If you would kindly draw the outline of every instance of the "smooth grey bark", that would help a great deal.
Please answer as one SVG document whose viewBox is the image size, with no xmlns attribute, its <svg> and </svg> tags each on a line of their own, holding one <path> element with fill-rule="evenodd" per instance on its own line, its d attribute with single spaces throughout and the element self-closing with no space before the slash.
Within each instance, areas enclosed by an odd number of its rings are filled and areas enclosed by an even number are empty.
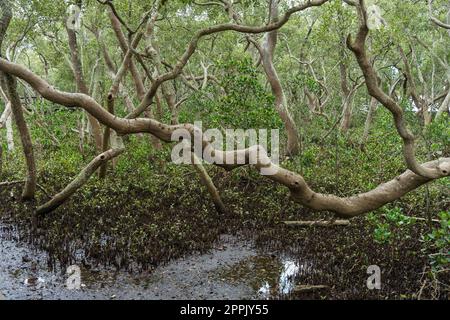
<svg viewBox="0 0 450 320">
<path fill-rule="evenodd" d="M 449 114 L 450 112 L 450 89 L 441 105 L 436 114 L 436 120 L 440 119 L 445 113 Z"/>
<path fill-rule="evenodd" d="M 198 157 L 192 152 L 191 157 L 192 162 L 195 170 L 198 174 L 202 183 L 206 188 L 212 199 L 214 203 L 216 208 L 220 213 L 225 214 L 227 211 L 226 207 L 223 202 L 221 198 L 220 194 L 214 183 L 208 173 Z"/>
<path fill-rule="evenodd" d="M 71 64 L 77 87 L 77 90 L 81 93 L 89 95 L 89 90 L 86 84 L 84 79 L 81 61 L 79 50 L 77 42 L 77 37 L 75 31 L 70 29 L 66 27 L 68 37 L 68 41 L 70 50 Z M 102 149 L 102 136 L 100 123 L 92 115 L 88 114 L 88 118 L 90 126 L 92 130 L 92 134 L 95 142 L 96 149 L 99 153 Z"/>
<path fill-rule="evenodd" d="M 275 97 L 275 107 L 283 122 L 287 133 L 287 144 L 286 151 L 287 155 L 294 156 L 300 152 L 301 146 L 299 133 L 289 110 L 286 96 L 273 62 L 275 49 L 277 44 L 278 34 L 278 30 L 274 30 L 267 33 L 263 44 L 260 49 L 260 52 L 264 70 L 271 88 L 272 92 Z M 270 0 L 270 22 L 275 23 L 279 22 L 278 4 L 277 0 Z"/>
<path fill-rule="evenodd" d="M 76 191 L 86 184 L 89 179 L 98 169 L 101 165 L 115 158 L 124 152 L 125 148 L 121 145 L 102 153 L 96 157 L 78 174 L 76 178 L 59 193 L 55 195 L 52 199 L 43 205 L 37 208 L 37 214 L 45 214 L 54 211 L 70 198 Z"/>
<path fill-rule="evenodd" d="M 370 129 L 372 124 L 374 115 L 377 107 L 378 102 L 375 98 L 371 98 L 370 102 L 369 107 L 368 113 L 365 121 L 364 130 L 361 140 L 361 146 L 363 147 L 366 143 L 370 133 Z"/>
<path fill-rule="evenodd" d="M 350 197 L 341 197 L 314 192 L 309 186 L 301 175 L 280 167 L 272 163 L 269 157 L 262 151 L 260 146 L 253 146 L 249 148 L 231 151 L 225 151 L 214 149 L 209 140 L 203 135 L 202 130 L 191 124 L 173 125 L 167 125 L 152 119 L 144 118 L 128 119 L 115 116 L 111 114 L 90 97 L 82 94 L 64 92 L 54 89 L 43 79 L 24 67 L 0 58 L 0 70 L 12 74 L 25 80 L 47 100 L 69 107 L 81 107 L 98 119 L 100 122 L 114 130 L 120 135 L 140 133 L 149 133 L 166 142 L 172 142 L 172 135 L 175 130 L 182 129 L 187 130 L 193 138 L 195 132 L 202 135 L 202 152 L 214 153 L 216 160 L 213 164 L 230 170 L 239 166 L 234 163 L 227 163 L 227 159 L 245 159 L 244 165 L 249 164 L 251 158 L 258 160 L 254 167 L 259 171 L 270 169 L 275 173 L 266 177 L 285 186 L 290 190 L 292 200 L 314 210 L 335 212 L 337 216 L 351 217 L 363 214 L 374 210 L 401 197 L 407 193 L 433 180 L 450 176 L 450 158 L 445 158 L 420 164 L 422 170 L 430 174 L 426 177 L 409 170 L 388 182 L 380 185 L 373 190 Z"/>
<path fill-rule="evenodd" d="M 22 107 L 19 96 L 17 92 L 17 82 L 15 78 L 8 74 L 4 74 L 5 85 L 6 85 L 9 98 L 14 119 L 18 129 L 22 145 L 27 167 L 27 176 L 24 188 L 22 194 L 22 200 L 32 200 L 35 196 L 37 180 L 37 176 L 35 160 L 32 142 L 30 134 L 24 118 Z"/>
</svg>

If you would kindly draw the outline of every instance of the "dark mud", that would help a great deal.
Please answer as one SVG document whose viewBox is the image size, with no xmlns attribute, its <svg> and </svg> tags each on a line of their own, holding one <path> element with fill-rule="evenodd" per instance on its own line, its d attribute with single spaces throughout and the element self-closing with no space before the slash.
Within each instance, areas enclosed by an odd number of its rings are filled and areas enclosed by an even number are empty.
<svg viewBox="0 0 450 320">
<path fill-rule="evenodd" d="M 299 265 L 292 260 L 279 258 L 274 255 L 259 255 L 251 243 L 229 236 L 222 236 L 210 253 L 193 255 L 173 261 L 150 272 L 135 274 L 120 271 L 101 269 L 81 269 L 81 290 L 69 290 L 66 285 L 67 275 L 59 269 L 52 272 L 47 271 L 47 254 L 41 251 L 34 250 L 11 239 L 3 238 L 0 242 L 0 299 L 31 299 L 35 300 L 46 299 L 104 300 L 109 299 L 144 299 L 148 300 L 161 299 L 252 299 L 260 298 L 265 299 L 291 292 L 294 287 L 293 279 L 300 269 Z"/>
<path fill-rule="evenodd" d="M 430 231 L 425 223 L 416 223 L 402 229 L 392 229 L 392 239 L 384 243 L 374 241 L 374 226 L 363 217 L 352 219 L 350 227 L 328 227 L 294 228 L 285 226 L 281 221 L 330 219 L 331 215 L 312 213 L 280 196 L 276 202 L 259 195 L 277 193 L 271 183 L 244 181 L 234 189 L 224 180 L 220 187 L 231 190 L 224 200 L 233 207 L 227 215 L 219 215 L 211 206 L 206 195 L 194 188 L 187 194 L 180 189 L 176 199 L 172 192 L 165 194 L 160 187 L 148 194 L 132 189 L 127 193 L 115 193 L 92 186 L 86 186 L 86 200 L 79 193 L 61 209 L 41 219 L 35 219 L 32 207 L 16 201 L 20 190 L 0 190 L 0 219 L 4 221 L 0 251 L 0 292 L 10 299 L 304 299 L 449 299 L 450 272 L 441 272 L 435 277 L 430 271 L 429 252 L 425 251 L 420 237 Z M 81 266 L 83 288 L 79 291 L 66 290 L 66 268 L 73 264 Z M 367 268 L 372 265 L 380 266 L 382 274 L 382 290 L 369 290 L 366 285 Z M 299 293 L 296 286 L 326 286 L 317 292 Z M 219 236 L 228 233 L 235 236 Z"/>
</svg>

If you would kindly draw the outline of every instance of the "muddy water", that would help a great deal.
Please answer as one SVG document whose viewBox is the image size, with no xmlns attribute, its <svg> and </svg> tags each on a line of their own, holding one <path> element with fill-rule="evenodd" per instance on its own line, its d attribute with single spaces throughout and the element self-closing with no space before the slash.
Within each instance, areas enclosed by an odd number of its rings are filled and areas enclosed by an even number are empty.
<svg viewBox="0 0 450 320">
<path fill-rule="evenodd" d="M 232 283 L 244 283 L 250 286 L 257 294 L 259 298 L 283 298 L 289 296 L 295 289 L 298 279 L 303 275 L 312 272 L 312 266 L 305 263 L 300 263 L 288 257 L 281 257 L 274 255 L 256 255 L 243 260 L 230 267 L 217 270 L 217 276 L 224 281 Z"/>
<path fill-rule="evenodd" d="M 35 250 L 11 238 L 5 237 L 5 226 L 0 224 L 0 299 L 73 299 L 77 300 L 94 299 L 247 299 L 282 297 L 289 294 L 295 287 L 296 278 L 309 270 L 310 266 L 284 257 L 269 254 L 259 255 L 251 243 L 229 236 L 222 236 L 214 249 L 207 254 L 190 256 L 173 261 L 148 273 L 134 274 L 103 269 L 86 270 L 81 267 L 81 290 L 69 290 L 66 285 L 67 275 L 60 270 L 49 272 L 46 264 L 47 256 L 45 252 Z"/>
</svg>

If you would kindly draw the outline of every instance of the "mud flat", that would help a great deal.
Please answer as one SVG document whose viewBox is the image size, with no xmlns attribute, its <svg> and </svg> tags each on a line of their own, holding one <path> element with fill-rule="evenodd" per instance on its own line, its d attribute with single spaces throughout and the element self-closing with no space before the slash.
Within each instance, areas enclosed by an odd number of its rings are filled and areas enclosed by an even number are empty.
<svg viewBox="0 0 450 320">
<path fill-rule="evenodd" d="M 268 298 L 274 293 L 285 293 L 291 284 L 283 282 L 294 274 L 297 269 L 290 261 L 283 267 L 279 259 L 274 256 L 259 255 L 252 244 L 232 236 L 222 236 L 213 250 L 206 254 L 194 254 L 159 267 L 150 273 L 133 274 L 102 269 L 81 269 L 81 290 L 69 290 L 66 285 L 68 276 L 63 271 L 49 272 L 46 264 L 47 256 L 45 252 L 35 250 L 10 238 L 0 237 L 0 299 L 42 299 L 61 300 L 72 299 L 77 300 L 134 299 L 138 300 L 177 299 L 243 299 Z M 269 275 L 257 270 L 274 269 Z M 276 267 L 270 266 L 271 261 Z"/>
</svg>

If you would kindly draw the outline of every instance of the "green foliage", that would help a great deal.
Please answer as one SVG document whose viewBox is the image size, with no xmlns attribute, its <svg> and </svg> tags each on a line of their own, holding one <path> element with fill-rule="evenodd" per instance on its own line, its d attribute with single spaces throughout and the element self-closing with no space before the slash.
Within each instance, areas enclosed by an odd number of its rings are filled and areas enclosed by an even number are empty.
<svg viewBox="0 0 450 320">
<path fill-rule="evenodd" d="M 381 216 L 376 213 L 372 213 L 368 215 L 367 219 L 374 227 L 374 241 L 380 244 L 383 244 L 396 242 L 405 237 L 408 238 L 408 228 L 416 222 L 416 220 L 403 214 L 401 208 L 397 207 L 390 208 L 386 207 L 381 211 L 385 213 Z"/>
<path fill-rule="evenodd" d="M 441 118 L 432 122 L 426 129 L 424 138 L 427 142 L 427 147 L 431 157 L 435 158 L 436 157 L 438 158 L 450 153 L 450 131 L 449 120 L 448 115 L 444 114 Z"/>
<path fill-rule="evenodd" d="M 279 233 L 279 222 L 287 219 L 330 218 L 330 213 L 312 213 L 301 206 L 288 201 L 286 188 L 266 179 L 246 166 L 227 174 L 216 167 L 206 166 L 225 201 L 232 209 L 227 216 L 218 216 L 207 193 L 190 166 L 177 166 L 170 162 L 170 144 L 155 150 L 147 135 L 125 137 L 126 152 L 118 159 L 113 171 L 110 165 L 106 181 L 94 177 L 61 208 L 39 222 L 44 234 L 38 236 L 41 246 L 48 249 L 61 261 L 69 263 L 73 253 L 68 248 L 84 249 L 90 257 L 124 266 L 128 259 L 151 265 L 191 252 L 209 249 L 219 234 L 258 230 L 270 243 Z M 360 144 L 370 98 L 364 85 L 355 94 L 351 127 L 345 134 L 339 131 L 342 100 L 340 62 L 347 66 L 349 86 L 361 80 L 361 72 L 353 55 L 345 46 L 345 38 L 357 30 L 357 17 L 354 8 L 339 1 L 330 1 L 324 6 L 293 15 L 280 31 L 273 61 L 302 139 L 302 153 L 281 162 L 283 167 L 301 173 L 315 191 L 341 196 L 353 195 L 371 190 L 406 171 L 401 139 L 397 133 L 391 113 L 380 105 L 376 111 L 368 139 L 363 148 Z M 417 138 L 417 157 L 420 162 L 450 155 L 450 130 L 448 115 L 425 128 L 414 107 L 403 78 L 404 65 L 398 54 L 398 45 L 405 49 L 412 68 L 413 77 L 419 80 L 419 71 L 424 80 L 416 82 L 418 94 L 426 98 L 441 94 L 447 80 L 446 70 L 439 65 L 436 56 L 449 62 L 448 33 L 430 24 L 426 2 L 377 0 L 387 24 L 383 29 L 369 32 L 367 47 L 385 92 L 401 77 L 393 95 L 405 112 L 405 121 Z M 283 124 L 274 107 L 274 99 L 261 66 L 256 66 L 257 52 L 238 32 L 227 32 L 203 37 L 184 70 L 184 75 L 202 76 L 201 62 L 211 65 L 208 73 L 214 77 L 204 90 L 192 91 L 178 77 L 169 83 L 174 85 L 177 100 L 188 97 L 180 110 L 180 122 L 202 121 L 204 128 L 283 129 Z M 346 230 L 333 233 L 337 244 L 335 255 L 346 251 L 339 241 L 351 234 L 356 244 L 369 235 L 366 247 L 354 248 L 343 260 L 366 259 L 370 251 L 388 251 L 389 260 L 399 256 L 398 248 L 408 248 L 422 238 L 421 248 L 413 247 L 413 253 L 419 262 L 430 261 L 436 271 L 448 269 L 449 227 L 448 199 L 449 178 L 436 181 L 409 193 L 402 198 L 369 215 L 359 235 Z M 16 62 L 28 67 L 61 90 L 77 91 L 70 65 L 65 22 L 68 1 L 32 0 L 14 0 L 14 20 L 2 47 L 10 49 L 19 38 Z M 84 142 L 81 150 L 78 132 L 84 112 L 74 108 L 65 108 L 46 102 L 37 101 L 27 106 L 32 112 L 26 115 L 36 153 L 39 183 L 52 195 L 62 190 L 96 154 L 92 143 Z M 230 21 L 222 6 L 202 6 L 191 0 L 163 1 L 156 26 L 154 43 L 158 45 L 165 64 L 159 66 L 163 73 L 173 69 L 197 30 Z M 103 62 L 101 49 L 91 29 L 97 28 L 115 66 L 119 67 L 123 56 L 103 5 L 92 0 L 83 2 L 83 27 L 77 34 L 86 82 L 94 81 L 93 66 L 99 61 L 97 102 L 102 105 L 112 81 Z M 4 150 L 0 180 L 22 180 L 26 173 L 20 142 L 15 130 L 16 152 L 7 153 L 5 139 L 0 140 Z M 2 188 L 0 192 L 2 215 L 11 216 L 25 229 L 34 218 L 29 207 L 10 198 L 19 190 Z M 267 23 L 267 2 L 247 0 L 234 3 L 245 25 L 261 26 Z M 121 16 L 133 30 L 151 6 L 151 1 L 122 0 L 113 3 Z M 327 94 L 316 78 L 327 86 L 329 96 L 324 111 L 329 119 L 315 115 L 306 107 L 305 88 L 324 103 Z M 440 212 L 441 225 L 430 231 L 425 230 L 426 212 Z M 146 40 L 136 48 L 151 74 L 154 70 L 154 61 L 146 56 Z M 124 117 L 127 113 L 121 93 L 115 104 L 116 115 Z M 127 75 L 123 83 L 137 107 L 133 81 Z M 444 0 L 435 0 L 435 15 L 445 19 Z M 171 116 L 166 103 L 161 101 L 162 122 L 169 123 Z M 291 231 L 294 239 L 312 239 L 303 231 Z M 281 1 L 280 15 L 291 6 L 291 2 Z M 39 189 L 37 203 L 49 200 Z M 300 60 L 310 62 L 316 76 Z M 135 63 L 141 74 L 145 74 L 140 63 Z M 262 42 L 262 35 L 253 35 L 256 41 Z M 418 38 L 431 49 L 418 44 Z M 19 85 L 21 97 L 26 93 Z M 315 239 L 328 237 L 321 233 Z M 417 221 L 408 215 L 420 217 Z"/>
<path fill-rule="evenodd" d="M 432 232 L 431 232 L 421 237 L 426 247 L 422 250 L 426 254 L 428 251 L 428 256 L 430 260 L 431 265 L 434 269 L 436 271 L 442 270 L 448 268 L 450 265 L 450 211 L 441 211 L 439 215 L 440 222 L 438 227 L 433 228 Z"/>
<path fill-rule="evenodd" d="M 226 129 L 230 128 L 251 129 L 267 128 L 268 129 L 281 129 L 282 123 L 274 107 L 274 99 L 272 95 L 268 93 L 261 84 L 257 70 L 253 65 L 252 60 L 248 57 L 244 57 L 224 61 L 220 61 L 215 65 L 221 75 L 220 84 L 226 92 L 225 95 L 221 95 L 216 88 L 211 88 L 208 93 L 200 92 L 195 95 L 188 101 L 180 114 L 180 122 L 193 122 L 197 120 L 202 120 L 205 128 L 219 128 Z M 210 93 L 214 98 L 209 97 Z"/>
</svg>

